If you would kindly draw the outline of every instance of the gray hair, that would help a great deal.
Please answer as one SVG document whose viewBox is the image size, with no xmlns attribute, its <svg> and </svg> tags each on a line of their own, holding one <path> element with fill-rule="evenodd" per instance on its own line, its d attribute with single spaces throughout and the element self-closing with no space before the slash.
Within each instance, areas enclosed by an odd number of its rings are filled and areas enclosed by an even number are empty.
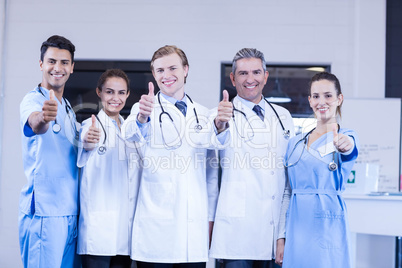
<svg viewBox="0 0 402 268">
<path fill-rule="evenodd" d="M 241 59 L 246 58 L 256 58 L 261 59 L 264 72 L 266 71 L 266 62 L 264 56 L 264 54 L 260 51 L 254 48 L 244 48 L 238 51 L 233 59 L 232 64 L 232 72 L 234 75 L 237 67 L 237 66 L 236 62 Z"/>
</svg>

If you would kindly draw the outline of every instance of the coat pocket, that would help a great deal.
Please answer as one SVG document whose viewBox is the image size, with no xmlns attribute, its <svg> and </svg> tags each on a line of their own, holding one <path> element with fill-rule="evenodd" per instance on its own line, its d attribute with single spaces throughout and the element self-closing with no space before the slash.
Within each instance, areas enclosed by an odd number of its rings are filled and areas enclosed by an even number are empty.
<svg viewBox="0 0 402 268">
<path fill-rule="evenodd" d="M 88 252 L 92 253 L 101 254 L 108 254 L 115 253 L 117 249 L 118 215 L 118 211 L 101 211 L 99 212 L 92 212 L 88 215 L 87 238 L 88 248 Z"/>
<path fill-rule="evenodd" d="M 315 240 L 321 248 L 326 249 L 338 249 L 346 246 L 345 244 L 347 241 L 346 227 L 345 216 L 344 211 L 331 211 L 327 210 L 325 211 L 316 211 L 314 214 L 315 236 Z"/>
<path fill-rule="evenodd" d="M 222 187 L 219 198 L 218 205 L 217 217 L 246 217 L 246 195 L 247 191 L 246 182 L 242 181 L 227 181 Z"/>
<path fill-rule="evenodd" d="M 141 218 L 168 219 L 172 219 L 174 214 L 174 205 L 176 197 L 176 193 L 173 182 L 153 182 L 143 181 L 142 184 L 141 195 L 139 199 L 139 209 L 137 212 Z"/>
</svg>

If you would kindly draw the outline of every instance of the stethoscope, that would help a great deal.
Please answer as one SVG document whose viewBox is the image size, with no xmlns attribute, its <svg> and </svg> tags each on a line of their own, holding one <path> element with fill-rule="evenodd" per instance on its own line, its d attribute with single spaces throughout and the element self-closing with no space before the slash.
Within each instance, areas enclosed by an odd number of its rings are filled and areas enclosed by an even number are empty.
<svg viewBox="0 0 402 268">
<path fill-rule="evenodd" d="M 301 158 L 301 156 L 302 156 L 307 143 L 307 137 L 313 132 L 315 128 L 314 128 L 308 132 L 305 136 L 296 143 L 288 158 L 287 159 L 284 164 L 285 167 L 291 167 L 297 165 L 297 164 Z M 301 142 L 304 141 L 304 145 L 301 153 L 299 157 L 295 163 L 291 164 L 289 164 L 289 160 L 293 154 L 299 143 Z M 335 152 L 336 151 L 332 152 L 332 161 L 328 164 L 328 168 L 331 172 L 337 170 L 338 168 L 338 166 L 336 162 L 335 161 Z M 339 130 L 339 124 L 338 126 L 338 132 Z"/>
<path fill-rule="evenodd" d="M 78 132 L 75 124 L 71 118 L 70 116 L 70 112 L 69 110 L 73 111 L 72 107 L 71 107 L 63 95 L 62 99 L 64 99 L 66 112 L 69 118 L 71 126 L 72 125 L 75 132 L 75 137 L 77 141 L 79 138 L 79 132 Z M 61 130 L 61 126 L 57 121 L 57 119 L 56 118 L 52 127 L 52 131 L 56 134 L 58 134 Z M 41 83 L 39 83 L 38 86 L 39 91 L 46 99 L 46 97 L 42 91 L 41 88 Z"/>
<path fill-rule="evenodd" d="M 280 118 L 277 112 L 270 102 L 263 98 L 265 101 L 271 108 L 274 112 L 280 124 L 283 131 L 283 135 L 285 139 L 289 139 L 290 137 L 290 130 L 286 130 L 281 119 Z M 243 115 L 245 118 L 252 132 L 249 139 L 247 140 L 251 140 L 254 136 L 254 130 L 246 115 L 243 111 L 236 109 L 236 108 L 233 103 L 233 110 Z M 235 120 L 234 111 L 232 115 L 232 116 L 234 123 L 234 124 L 239 135 L 242 139 L 245 139 L 245 137 L 241 135 L 239 131 L 235 122 Z"/>
<path fill-rule="evenodd" d="M 98 147 L 98 151 L 97 149 L 99 155 L 102 155 L 106 153 L 107 149 L 106 144 L 107 134 L 105 129 L 102 123 L 97 115 L 95 115 L 96 118 L 100 124 L 104 133 L 104 139 L 102 145 Z"/>
<path fill-rule="evenodd" d="M 182 141 L 180 137 L 180 134 L 175 124 L 173 119 L 169 113 L 163 108 L 160 98 L 160 92 L 158 92 L 158 96 L 157 96 L 159 104 L 161 108 L 161 112 L 159 116 L 159 122 L 161 130 L 163 143 L 164 143 L 165 148 L 171 150 L 179 148 L 182 144 Z M 163 115 L 167 115 L 170 120 L 171 121 L 178 136 L 180 140 L 178 144 L 173 146 L 170 146 L 166 143 L 165 138 L 163 133 L 162 122 L 162 117 Z M 202 130 L 202 126 L 199 122 L 198 116 L 194 105 L 193 110 L 196 120 L 196 125 L 194 126 L 194 130 L 198 133 Z M 192 104 L 194 104 L 192 100 L 186 93 L 185 96 L 189 99 Z"/>
</svg>

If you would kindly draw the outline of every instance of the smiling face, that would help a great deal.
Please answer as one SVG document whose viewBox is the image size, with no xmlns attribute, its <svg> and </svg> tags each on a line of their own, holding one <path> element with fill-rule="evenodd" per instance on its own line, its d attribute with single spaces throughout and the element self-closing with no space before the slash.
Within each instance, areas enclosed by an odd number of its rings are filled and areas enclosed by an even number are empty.
<svg viewBox="0 0 402 268">
<path fill-rule="evenodd" d="M 98 87 L 96 90 L 97 94 L 100 98 L 105 112 L 109 117 L 117 117 L 125 105 L 127 99 L 129 95 L 126 82 L 123 78 L 117 77 L 108 77 L 101 90 Z"/>
<path fill-rule="evenodd" d="M 337 108 L 342 104 L 343 99 L 343 95 L 341 94 L 338 95 L 335 88 L 335 84 L 331 81 L 323 79 L 323 80 L 316 81 L 311 84 L 310 95 L 308 98 L 310 105 L 314 112 L 318 120 L 328 123 L 336 123 Z"/>
<path fill-rule="evenodd" d="M 42 86 L 48 89 L 52 89 L 58 92 L 63 92 L 65 84 L 67 81 L 71 73 L 73 73 L 74 63 L 72 62 L 71 55 L 69 51 L 65 49 L 61 49 L 53 47 L 49 47 L 44 55 L 43 61 L 40 61 L 40 68 L 42 72 Z"/>
<path fill-rule="evenodd" d="M 173 97 L 178 100 L 181 100 L 184 96 L 184 92 L 185 78 L 188 73 L 188 66 L 183 66 L 182 62 L 178 54 L 173 53 L 157 59 L 153 62 L 153 67 L 152 72 L 155 79 L 157 83 L 159 88 L 163 94 Z"/>
<path fill-rule="evenodd" d="M 236 61 L 237 68 L 236 69 L 235 74 L 231 73 L 230 76 L 233 86 L 236 86 L 237 94 L 241 97 L 256 104 L 260 102 L 262 95 L 262 91 L 267 81 L 269 75 L 268 71 L 264 71 L 261 59 L 257 58 L 244 58 Z"/>
</svg>

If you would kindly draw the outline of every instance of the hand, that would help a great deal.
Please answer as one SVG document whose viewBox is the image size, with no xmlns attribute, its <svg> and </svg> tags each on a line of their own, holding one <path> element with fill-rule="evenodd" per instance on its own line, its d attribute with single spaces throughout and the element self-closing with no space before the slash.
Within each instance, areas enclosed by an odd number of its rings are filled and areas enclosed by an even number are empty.
<svg viewBox="0 0 402 268">
<path fill-rule="evenodd" d="M 141 96 L 141 98 L 139 102 L 139 113 L 137 117 L 137 120 L 141 123 L 146 123 L 152 111 L 153 111 L 154 101 L 155 96 L 154 95 L 154 86 L 152 82 L 149 82 L 148 86 L 149 88 L 149 92 L 146 96 L 145 94 Z"/>
<path fill-rule="evenodd" d="M 100 137 L 100 131 L 98 127 L 97 129 L 96 123 L 96 119 L 95 115 L 92 115 L 91 119 L 92 121 L 92 123 L 90 127 L 86 133 L 83 139 L 84 145 L 84 149 L 88 151 L 92 150 L 99 141 Z"/>
<path fill-rule="evenodd" d="M 226 89 L 223 92 L 223 100 L 219 103 L 218 108 L 218 114 L 214 121 L 218 132 L 219 133 L 227 129 L 228 127 L 228 123 L 230 120 L 233 114 L 233 105 L 229 100 L 229 95 Z"/>
<path fill-rule="evenodd" d="M 48 123 L 51 121 L 55 121 L 57 116 L 58 104 L 56 100 L 55 99 L 54 91 L 50 89 L 49 94 L 50 100 L 46 100 L 43 105 L 42 110 L 43 121 L 47 124 Z"/>
<path fill-rule="evenodd" d="M 338 133 L 338 124 L 334 124 L 332 128 L 333 134 L 333 138 L 334 136 L 333 142 L 335 147 L 338 151 L 343 153 L 348 151 L 353 148 L 353 144 L 348 136 L 341 133 Z"/>
<path fill-rule="evenodd" d="M 277 240 L 276 254 L 275 259 L 275 263 L 281 266 L 282 266 L 284 253 L 285 241 L 285 239 L 283 238 L 281 238 Z"/>
</svg>

